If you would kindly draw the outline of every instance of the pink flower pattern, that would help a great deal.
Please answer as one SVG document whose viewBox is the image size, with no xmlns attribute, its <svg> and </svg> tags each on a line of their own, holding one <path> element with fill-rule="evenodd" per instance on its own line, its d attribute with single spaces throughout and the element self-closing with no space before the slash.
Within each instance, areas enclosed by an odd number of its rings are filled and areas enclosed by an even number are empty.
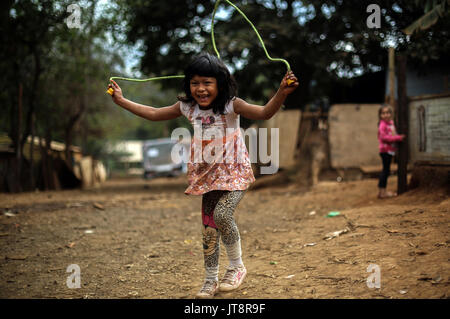
<svg viewBox="0 0 450 319">
<path fill-rule="evenodd" d="M 194 137 L 191 141 L 191 153 L 190 160 L 187 165 L 187 173 L 189 185 L 184 194 L 201 195 L 213 190 L 226 190 L 230 191 L 247 189 L 255 180 L 247 150 L 239 127 L 233 133 L 221 138 L 206 140 Z M 202 159 L 198 162 L 195 161 L 195 151 L 201 151 L 202 155 L 207 146 L 212 152 L 213 161 Z M 223 131 L 226 132 L 227 127 L 225 115 L 219 115 L 222 121 L 216 120 L 214 122 L 223 126 Z M 217 148 L 223 151 L 219 154 L 214 154 L 214 145 L 221 146 Z M 194 126 L 192 115 L 193 107 L 187 117 Z"/>
</svg>

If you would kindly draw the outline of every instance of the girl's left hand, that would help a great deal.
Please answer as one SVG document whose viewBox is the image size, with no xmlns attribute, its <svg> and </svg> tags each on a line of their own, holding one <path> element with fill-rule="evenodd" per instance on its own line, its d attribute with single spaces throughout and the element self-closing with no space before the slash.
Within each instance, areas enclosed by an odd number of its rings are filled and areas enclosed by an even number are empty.
<svg viewBox="0 0 450 319">
<path fill-rule="evenodd" d="M 280 85 L 280 91 L 285 94 L 287 95 L 292 93 L 299 85 L 298 79 L 297 78 L 292 71 L 288 71 L 284 77 Z"/>
</svg>

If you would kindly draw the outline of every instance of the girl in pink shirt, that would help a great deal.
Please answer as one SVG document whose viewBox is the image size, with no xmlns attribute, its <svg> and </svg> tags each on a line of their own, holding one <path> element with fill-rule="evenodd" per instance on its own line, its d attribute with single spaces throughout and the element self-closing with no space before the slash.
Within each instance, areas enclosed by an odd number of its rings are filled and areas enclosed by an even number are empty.
<svg viewBox="0 0 450 319">
<path fill-rule="evenodd" d="M 379 149 L 379 153 L 382 160 L 383 169 L 379 177 L 379 181 L 378 185 L 379 191 L 378 198 L 386 198 L 396 196 L 396 193 L 386 192 L 387 180 L 390 173 L 390 167 L 393 155 L 395 155 L 396 147 L 395 143 L 400 142 L 405 138 L 405 134 L 397 135 L 395 127 L 392 119 L 393 115 L 393 109 L 388 105 L 382 105 L 378 112 L 379 116 L 378 133 Z"/>
<path fill-rule="evenodd" d="M 241 115 L 249 119 L 260 120 L 270 119 L 279 109 L 288 95 L 300 85 L 291 70 L 284 76 L 276 93 L 264 106 L 250 104 L 236 96 L 237 87 L 234 79 L 222 61 L 209 54 L 200 54 L 194 58 L 185 70 L 184 85 L 184 96 L 171 106 L 156 108 L 136 103 L 124 98 L 120 88 L 113 80 L 109 87 L 115 89 L 112 98 L 115 103 L 135 114 L 152 121 L 170 120 L 184 115 L 194 127 L 194 136 L 191 142 L 191 157 L 188 163 L 188 177 L 189 187 L 185 190 L 186 194 L 202 196 L 202 224 L 205 279 L 202 287 L 196 297 L 201 298 L 211 298 L 219 291 L 230 291 L 238 288 L 246 275 L 247 271 L 241 258 L 241 245 L 239 231 L 233 216 L 234 210 L 244 195 L 246 190 L 255 179 L 252 171 L 248 153 L 240 129 L 239 120 Z M 221 240 L 226 248 L 229 261 L 229 265 L 223 279 L 218 282 L 219 262 L 219 246 Z M 202 159 L 203 149 L 211 151 Z"/>
</svg>

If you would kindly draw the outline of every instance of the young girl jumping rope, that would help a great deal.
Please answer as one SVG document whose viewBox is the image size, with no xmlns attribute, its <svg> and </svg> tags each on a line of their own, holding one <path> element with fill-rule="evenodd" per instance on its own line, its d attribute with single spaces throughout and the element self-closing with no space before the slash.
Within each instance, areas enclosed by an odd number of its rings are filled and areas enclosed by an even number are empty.
<svg viewBox="0 0 450 319">
<path fill-rule="evenodd" d="M 292 71 L 286 73 L 276 93 L 263 107 L 250 104 L 236 96 L 237 88 L 236 82 L 223 62 L 211 54 L 203 53 L 195 57 L 185 70 L 184 85 L 184 96 L 171 106 L 156 108 L 136 103 L 124 98 L 122 91 L 113 79 L 108 87 L 114 90 L 112 98 L 115 103 L 136 115 L 152 121 L 170 120 L 182 115 L 187 117 L 197 132 L 201 129 L 202 136 L 193 136 L 191 143 L 191 157 L 188 163 L 188 187 L 184 194 L 202 195 L 202 226 L 205 276 L 204 283 L 196 298 L 211 298 L 219 291 L 230 291 L 238 288 L 245 278 L 247 271 L 242 260 L 240 235 L 233 214 L 248 187 L 255 180 L 248 154 L 240 129 L 240 115 L 252 120 L 266 120 L 271 118 L 280 108 L 288 95 L 298 87 L 299 83 Z M 213 161 L 204 159 L 200 161 L 194 160 L 196 150 L 199 146 L 203 150 L 207 146 L 218 142 L 223 144 L 223 154 L 213 154 Z M 229 264 L 222 281 L 218 281 L 220 238 L 226 248 Z M 217 129 L 227 134 L 224 138 L 212 139 L 205 134 L 209 129 Z"/>
<path fill-rule="evenodd" d="M 396 196 L 396 193 L 389 192 L 386 190 L 388 177 L 390 174 L 390 168 L 391 162 L 396 150 L 395 143 L 402 141 L 406 136 L 402 134 L 398 136 L 392 119 L 393 115 L 393 109 L 388 105 L 382 105 L 379 110 L 378 114 L 379 118 L 378 129 L 379 151 L 383 167 L 379 179 L 378 187 L 379 189 L 378 198 L 387 198 Z"/>
</svg>

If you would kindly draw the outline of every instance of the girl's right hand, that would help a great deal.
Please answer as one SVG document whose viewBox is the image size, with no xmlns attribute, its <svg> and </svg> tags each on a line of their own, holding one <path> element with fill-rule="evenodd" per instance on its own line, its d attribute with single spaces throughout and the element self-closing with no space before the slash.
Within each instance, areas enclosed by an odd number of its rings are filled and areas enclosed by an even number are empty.
<svg viewBox="0 0 450 319">
<path fill-rule="evenodd" d="M 122 101 L 123 97 L 122 91 L 121 89 L 115 81 L 111 80 L 109 81 L 113 82 L 109 84 L 108 87 L 109 88 L 113 88 L 114 91 L 112 97 L 114 103 L 118 104 L 121 99 Z"/>
</svg>

